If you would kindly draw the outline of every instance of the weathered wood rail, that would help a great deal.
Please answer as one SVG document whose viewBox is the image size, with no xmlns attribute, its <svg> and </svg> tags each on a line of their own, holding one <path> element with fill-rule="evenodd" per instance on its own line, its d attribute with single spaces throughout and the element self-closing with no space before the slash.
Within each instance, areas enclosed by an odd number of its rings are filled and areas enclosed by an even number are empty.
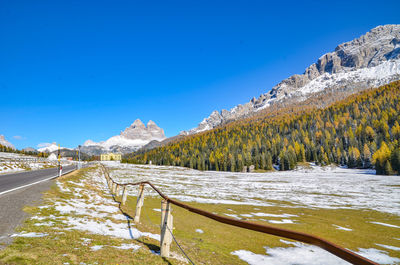
<svg viewBox="0 0 400 265">
<path fill-rule="evenodd" d="M 171 212 L 171 204 L 178 206 L 192 212 L 214 220 L 218 222 L 255 231 L 299 241 L 317 246 L 329 252 L 346 261 L 356 265 L 377 265 L 379 264 L 331 242 L 316 236 L 309 234 L 271 226 L 246 221 L 238 220 L 228 217 L 221 216 L 185 204 L 170 198 L 165 195 L 150 182 L 146 181 L 131 183 L 118 183 L 111 178 L 107 169 L 103 164 L 100 164 L 112 194 L 119 195 L 120 188 L 123 188 L 123 191 L 121 204 L 124 205 L 126 203 L 128 192 L 127 186 L 139 186 L 134 222 L 138 223 L 140 220 L 140 214 L 144 199 L 144 186 L 149 185 L 162 198 L 161 215 L 161 235 L 160 248 L 162 257 L 169 257 L 169 251 L 172 238 L 173 218 Z"/>
</svg>

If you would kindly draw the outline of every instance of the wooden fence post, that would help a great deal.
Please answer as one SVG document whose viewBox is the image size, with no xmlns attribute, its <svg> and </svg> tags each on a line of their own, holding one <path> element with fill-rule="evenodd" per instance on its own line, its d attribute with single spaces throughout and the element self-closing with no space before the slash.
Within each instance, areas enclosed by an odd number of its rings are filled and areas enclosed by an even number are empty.
<svg viewBox="0 0 400 265">
<path fill-rule="evenodd" d="M 144 184 L 140 184 L 139 189 L 139 193 L 137 199 L 136 210 L 134 220 L 135 223 L 139 223 L 140 221 L 141 207 L 142 209 L 144 198 Z"/>
<path fill-rule="evenodd" d="M 171 212 L 172 209 L 169 202 L 165 200 L 162 200 L 161 205 L 161 238 L 160 243 L 161 253 L 161 257 L 169 257 L 170 251 L 170 246 L 172 242 L 173 219 Z"/>
<path fill-rule="evenodd" d="M 127 186 L 126 184 L 123 189 L 122 201 L 122 205 L 125 205 L 127 198 L 128 193 Z"/>
<path fill-rule="evenodd" d="M 120 192 L 120 185 L 117 184 L 116 189 L 116 196 L 119 196 Z"/>
<path fill-rule="evenodd" d="M 114 182 L 112 188 L 112 192 L 115 196 L 116 192 L 116 189 L 117 183 Z"/>
</svg>

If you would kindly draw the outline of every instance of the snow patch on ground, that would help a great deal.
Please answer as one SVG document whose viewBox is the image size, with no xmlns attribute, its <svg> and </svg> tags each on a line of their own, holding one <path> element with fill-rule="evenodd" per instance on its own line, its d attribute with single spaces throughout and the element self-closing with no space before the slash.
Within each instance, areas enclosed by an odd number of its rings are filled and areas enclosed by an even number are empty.
<svg viewBox="0 0 400 265">
<path fill-rule="evenodd" d="M 250 213 L 253 215 L 259 217 L 272 217 L 283 218 L 294 217 L 298 217 L 298 215 L 290 214 L 277 214 L 261 213 Z"/>
<path fill-rule="evenodd" d="M 144 236 L 160 241 L 160 235 L 140 231 L 134 227 L 125 222 L 121 223 L 115 223 L 110 219 L 126 221 L 127 217 L 119 213 L 119 205 L 111 198 L 105 198 L 100 196 L 91 190 L 86 190 L 79 188 L 74 188 L 73 193 L 75 197 L 61 202 L 59 201 L 54 203 L 54 207 L 60 214 L 65 215 L 65 220 L 61 221 L 68 226 L 66 230 L 76 229 L 77 230 L 86 231 L 95 234 L 111 236 L 127 239 L 137 239 Z M 86 181 L 92 181 L 91 186 L 97 185 L 99 189 L 107 192 L 108 193 L 106 181 L 99 171 L 95 172 L 88 172 Z M 83 187 L 85 186 L 85 182 L 69 182 L 78 186 Z M 85 199 L 77 198 L 76 197 L 81 197 L 82 193 L 85 195 Z M 106 219 L 100 221 L 93 218 L 99 218 Z"/>
<path fill-rule="evenodd" d="M 240 214 L 241 216 L 250 218 L 254 216 L 250 214 Z"/>
<path fill-rule="evenodd" d="M 56 181 L 56 183 L 61 192 L 66 193 L 66 192 L 70 192 L 72 191 L 68 188 L 65 188 L 63 184 L 59 181 Z"/>
<path fill-rule="evenodd" d="M 139 245 L 131 244 L 123 244 L 120 246 L 113 246 L 114 248 L 127 250 L 128 249 L 138 250 L 140 247 Z"/>
<path fill-rule="evenodd" d="M 225 213 L 224 215 L 237 219 L 240 219 L 238 220 L 242 219 L 236 214 L 229 214 Z"/>
<path fill-rule="evenodd" d="M 92 251 L 97 251 L 103 248 L 105 246 L 101 245 L 94 245 L 96 246 L 92 246 L 90 247 Z"/>
<path fill-rule="evenodd" d="M 142 232 L 135 228 L 125 223 L 115 223 L 109 220 L 107 220 L 100 222 L 94 220 L 90 220 L 86 217 L 82 218 L 78 218 L 68 217 L 66 221 L 62 221 L 70 227 L 67 229 L 72 229 L 90 232 L 91 233 L 101 235 L 112 236 L 127 239 L 137 239 L 144 236 L 160 241 L 160 235 L 144 232 Z"/>
<path fill-rule="evenodd" d="M 295 222 L 289 219 L 283 219 L 281 220 L 267 220 L 267 222 L 275 224 L 292 224 Z"/>
<path fill-rule="evenodd" d="M 82 245 L 86 246 L 90 244 L 92 241 L 92 239 L 86 238 L 81 238 L 82 242 Z"/>
<path fill-rule="evenodd" d="M 201 229 L 196 229 L 195 232 L 202 234 L 205 232 Z"/>
<path fill-rule="evenodd" d="M 396 251 L 400 251 L 400 247 L 393 246 L 381 244 L 376 243 L 374 244 L 384 248 Z"/>
<path fill-rule="evenodd" d="M 17 234 L 13 234 L 9 237 L 33 237 L 31 238 L 36 237 L 44 237 L 49 235 L 46 233 L 39 233 L 33 232 L 25 233 L 27 232 L 22 232 Z"/>
<path fill-rule="evenodd" d="M 335 229 L 347 231 L 352 231 L 352 229 L 344 227 L 337 225 L 333 224 L 331 225 L 337 228 Z"/>
<path fill-rule="evenodd" d="M 400 228 L 400 226 L 390 224 L 379 222 L 369 222 L 371 223 L 380 225 L 394 228 Z"/>
<path fill-rule="evenodd" d="M 388 254 L 388 252 L 372 248 L 367 249 L 361 248 L 358 249 L 360 250 L 356 253 L 371 260 L 376 262 L 380 264 L 395 264 L 400 262 L 400 259 L 398 258 L 390 257 Z"/>
<path fill-rule="evenodd" d="M 299 265 L 340 265 L 349 264 L 349 263 L 322 249 L 315 246 L 305 244 L 298 242 L 292 242 L 284 240 L 280 240 L 281 242 L 293 246 L 288 248 L 278 247 L 274 248 L 264 247 L 267 255 L 257 254 L 247 250 L 240 250 L 234 251 L 230 254 L 237 255 L 242 260 L 252 265 L 263 265 L 267 264 L 280 265 L 290 265 L 294 264 Z M 369 249 L 359 249 L 358 255 L 359 254 L 381 264 L 393 264 L 400 261 L 400 259 L 391 257 L 384 251 L 371 248 Z"/>
<path fill-rule="evenodd" d="M 288 172 L 247 173 L 200 171 L 180 167 L 147 165 L 137 165 L 109 162 L 105 162 L 106 166 L 112 168 L 109 175 L 117 181 L 121 183 L 143 181 L 150 181 L 171 198 L 189 202 L 266 206 L 277 206 L 273 201 L 282 201 L 290 203 L 286 207 L 328 208 L 333 209 L 368 209 L 400 215 L 400 194 L 395 186 L 398 182 L 398 176 L 376 176 L 374 170 L 351 169 L 336 167 L 327 167 L 323 168 L 315 166 Z M 159 196 L 148 188 L 145 194 L 152 196 Z M 137 192 L 135 188 L 130 188 L 132 192 Z"/>
<path fill-rule="evenodd" d="M 49 222 L 41 223 L 36 223 L 33 225 L 38 226 L 53 226 L 54 224 L 54 222 L 50 221 Z"/>
<path fill-rule="evenodd" d="M 31 156 L 19 154 L 9 153 L 0 152 L 0 174 L 8 173 L 12 173 L 29 170 L 37 170 L 45 168 L 53 167 L 57 167 L 57 161 L 50 161 L 45 158 L 40 158 L 35 156 Z M 63 160 L 61 164 L 64 166 L 74 163 L 69 161 Z"/>
</svg>

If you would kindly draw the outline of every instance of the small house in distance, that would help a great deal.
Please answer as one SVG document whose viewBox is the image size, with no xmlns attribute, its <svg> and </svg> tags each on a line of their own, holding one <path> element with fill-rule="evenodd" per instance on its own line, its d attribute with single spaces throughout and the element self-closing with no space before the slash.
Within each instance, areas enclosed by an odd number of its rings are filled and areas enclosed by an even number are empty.
<svg viewBox="0 0 400 265">
<path fill-rule="evenodd" d="M 121 154 L 107 153 L 109 154 L 101 154 L 101 161 L 112 161 L 110 160 L 117 161 L 121 161 L 122 157 Z"/>
</svg>

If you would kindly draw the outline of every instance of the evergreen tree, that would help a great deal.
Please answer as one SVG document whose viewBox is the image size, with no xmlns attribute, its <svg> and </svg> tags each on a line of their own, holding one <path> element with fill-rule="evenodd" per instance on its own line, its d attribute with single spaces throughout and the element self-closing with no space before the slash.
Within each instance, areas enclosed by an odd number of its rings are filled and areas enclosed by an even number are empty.
<svg viewBox="0 0 400 265">
<path fill-rule="evenodd" d="M 400 176 L 400 148 L 397 148 L 392 152 L 391 157 L 391 166 L 394 171 L 396 171 Z"/>
</svg>

